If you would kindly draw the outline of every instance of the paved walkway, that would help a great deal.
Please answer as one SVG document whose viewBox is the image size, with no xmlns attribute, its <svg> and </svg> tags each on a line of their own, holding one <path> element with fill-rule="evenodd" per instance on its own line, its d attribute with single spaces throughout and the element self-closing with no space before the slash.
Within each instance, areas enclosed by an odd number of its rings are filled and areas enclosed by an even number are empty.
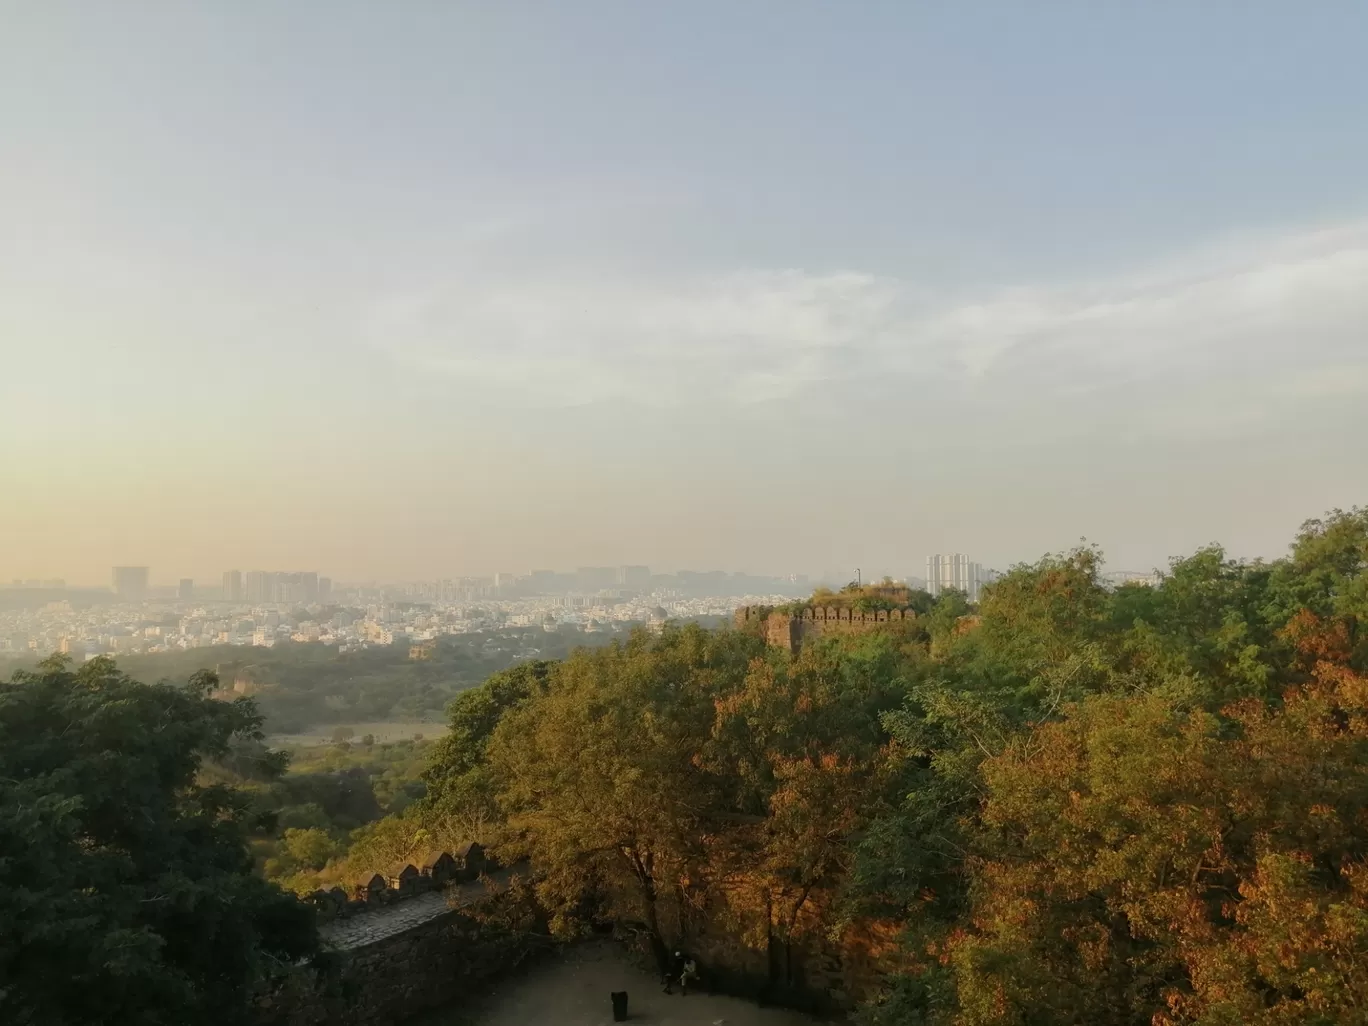
<svg viewBox="0 0 1368 1026">
<path fill-rule="evenodd" d="M 483 897 L 489 893 L 485 883 L 478 880 L 459 885 L 446 891 L 435 891 L 407 898 L 390 905 L 337 919 L 320 926 L 320 935 L 325 945 L 336 950 L 349 950 L 376 943 L 445 915 L 453 909 Z M 497 883 L 505 883 L 509 872 L 502 869 L 491 876 Z"/>
<path fill-rule="evenodd" d="M 607 941 L 574 946 L 523 973 L 518 973 L 495 983 L 487 993 L 412 1020 L 409 1026 L 612 1026 L 611 991 L 626 990 L 629 996 L 629 1021 L 640 1026 L 817 1026 L 817 1021 L 794 1011 L 774 1008 L 762 1008 L 737 998 L 699 993 L 664 995 L 658 979 L 632 964 L 620 947 Z"/>
</svg>

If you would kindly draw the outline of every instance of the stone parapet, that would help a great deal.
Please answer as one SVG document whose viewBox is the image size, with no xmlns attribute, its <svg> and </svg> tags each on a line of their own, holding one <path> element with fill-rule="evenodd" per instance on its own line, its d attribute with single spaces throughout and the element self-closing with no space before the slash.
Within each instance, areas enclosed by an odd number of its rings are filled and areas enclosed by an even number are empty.
<svg viewBox="0 0 1368 1026">
<path fill-rule="evenodd" d="M 475 880 L 493 866 L 479 843 L 470 843 L 456 855 L 445 851 L 418 867 L 408 864 L 389 877 L 376 873 L 367 881 L 357 884 L 349 891 L 340 886 L 313 892 L 304 899 L 314 906 L 323 922 L 354 915 L 393 904 L 453 885 Z"/>
<path fill-rule="evenodd" d="M 827 606 L 810 605 L 784 610 L 766 606 L 747 606 L 738 608 L 733 616 L 736 629 L 759 630 L 769 644 L 797 654 L 804 641 L 817 637 L 856 634 L 888 628 L 915 620 L 917 614 L 910 608 L 859 610 L 846 606 Z"/>
</svg>

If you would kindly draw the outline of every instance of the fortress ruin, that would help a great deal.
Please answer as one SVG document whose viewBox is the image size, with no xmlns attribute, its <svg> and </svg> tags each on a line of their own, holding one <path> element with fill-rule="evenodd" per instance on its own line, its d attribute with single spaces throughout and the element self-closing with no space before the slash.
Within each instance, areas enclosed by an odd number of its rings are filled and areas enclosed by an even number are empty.
<svg viewBox="0 0 1368 1026">
<path fill-rule="evenodd" d="M 806 605 L 789 609 L 761 606 L 746 606 L 737 609 L 733 619 L 737 629 L 758 630 L 771 646 L 782 648 L 796 656 L 805 640 L 826 636 L 861 634 L 916 620 L 916 612 L 909 607 L 869 610 L 858 610 L 846 605 Z"/>
</svg>

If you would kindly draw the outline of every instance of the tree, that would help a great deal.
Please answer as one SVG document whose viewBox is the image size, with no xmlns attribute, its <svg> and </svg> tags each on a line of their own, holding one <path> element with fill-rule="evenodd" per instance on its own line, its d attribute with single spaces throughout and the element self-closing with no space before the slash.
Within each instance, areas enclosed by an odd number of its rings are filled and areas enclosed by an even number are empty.
<svg viewBox="0 0 1368 1026">
<path fill-rule="evenodd" d="M 230 788 L 196 782 L 203 759 L 228 757 L 236 740 L 260 740 L 260 719 L 249 699 L 221 703 L 206 697 L 218 684 L 212 673 L 199 673 L 187 687 L 142 684 L 122 674 L 109 659 L 94 659 L 73 673 L 66 658 L 56 657 L 0 685 L 0 1020 L 37 1026 L 107 1023 L 242 1023 L 251 985 L 271 968 L 311 954 L 317 942 L 311 910 L 253 874 L 247 847 L 248 801 Z"/>
<path fill-rule="evenodd" d="M 793 983 L 793 955 L 804 935 L 818 931 L 852 862 L 852 836 L 887 806 L 887 734 L 881 723 L 882 714 L 897 707 L 906 689 L 907 654 L 890 634 L 827 640 L 804 647 L 797 661 L 773 657 L 753 660 L 742 682 L 715 693 L 715 718 L 704 764 L 725 781 L 730 809 L 753 817 L 724 829 L 712 827 L 709 871 L 740 923 L 763 926 L 763 942 L 770 948 L 772 983 Z"/>
<path fill-rule="evenodd" d="M 539 873 L 538 895 L 556 914 L 556 925 L 567 932 L 576 928 L 589 906 L 643 924 L 659 956 L 665 952 L 660 902 L 686 889 L 690 871 L 702 856 L 702 829 L 717 801 L 717 780 L 695 757 L 709 736 L 713 715 L 713 695 L 718 679 L 738 680 L 758 642 L 733 632 L 709 633 L 693 626 L 667 629 L 659 638 L 638 631 L 628 643 L 573 655 L 549 676 L 545 692 L 505 712 L 489 741 L 489 759 L 508 829 L 501 850 L 509 857 L 530 856 Z"/>
<path fill-rule="evenodd" d="M 377 872 L 391 874 L 408 863 L 421 863 L 427 856 L 444 847 L 455 847 L 450 844 L 442 845 L 442 839 L 435 838 L 421 819 L 410 810 L 408 815 L 391 816 L 359 828 L 352 833 L 352 845 L 348 853 L 347 867 L 353 876 L 371 875 Z"/>
<path fill-rule="evenodd" d="M 488 830 L 498 816 L 494 786 L 488 765 L 488 745 L 494 730 L 506 712 L 544 690 L 553 664 L 539 660 L 491 675 L 480 687 L 469 689 L 453 700 L 448 708 L 449 732 L 437 742 L 424 777 L 428 789 L 417 814 L 458 825 L 466 840 L 489 841 Z"/>
<path fill-rule="evenodd" d="M 1164 696 L 1097 696 L 1067 710 L 1064 721 L 1040 726 L 982 764 L 988 793 L 970 926 L 949 947 L 965 1026 L 1035 1021 L 1179 1024 L 1363 1023 L 1368 1002 L 1368 821 L 1368 680 L 1346 664 L 1356 633 L 1351 623 L 1322 621 L 1308 610 L 1289 632 L 1289 639 L 1312 663 L 1310 681 L 1289 691 L 1279 706 L 1248 698 L 1226 708 L 1222 716 L 1179 708 Z"/>
<path fill-rule="evenodd" d="M 1368 507 L 1349 510 L 1333 510 L 1322 519 L 1312 519 L 1304 523 L 1293 545 L 1290 558 L 1274 569 L 1270 590 L 1277 603 L 1276 608 L 1284 621 L 1299 609 L 1306 608 L 1319 616 L 1338 616 L 1368 622 L 1368 529 Z M 1360 646 L 1352 656 L 1358 669 L 1368 668 L 1368 639 L 1360 639 Z"/>
<path fill-rule="evenodd" d="M 315 871 L 321 869 L 333 858 L 340 854 L 340 847 L 325 830 L 317 828 L 286 829 L 283 836 L 284 851 L 292 861 L 301 868 Z"/>
</svg>

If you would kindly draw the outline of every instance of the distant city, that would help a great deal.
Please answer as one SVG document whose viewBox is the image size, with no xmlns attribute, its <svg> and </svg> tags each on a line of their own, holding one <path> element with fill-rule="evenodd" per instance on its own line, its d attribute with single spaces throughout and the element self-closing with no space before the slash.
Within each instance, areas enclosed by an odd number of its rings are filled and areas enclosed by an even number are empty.
<svg viewBox="0 0 1368 1026">
<path fill-rule="evenodd" d="M 69 588 L 62 579 L 15 579 L 0 595 L 0 654 L 34 657 L 59 652 L 80 659 L 226 645 L 268 647 L 284 643 L 325 644 L 342 651 L 406 643 L 420 647 L 444 635 L 518 629 L 593 632 L 637 623 L 657 627 L 668 620 L 708 620 L 729 616 L 737 606 L 777 604 L 808 595 L 816 584 L 805 575 L 761 576 L 715 570 L 658 574 L 645 565 L 584 566 L 568 572 L 549 570 L 393 584 L 339 584 L 315 571 L 225 570 L 216 585 L 201 585 L 186 577 L 171 585 L 152 585 L 149 566 L 113 566 L 109 589 Z M 960 553 L 927 556 L 925 578 L 909 575 L 898 581 L 938 596 L 953 588 L 975 603 L 998 574 Z M 1120 571 L 1104 575 L 1110 584 L 1152 581 L 1152 575 Z M 835 588 L 848 582 L 824 582 Z"/>
<path fill-rule="evenodd" d="M 225 570 L 214 586 L 180 578 L 174 585 L 153 585 L 150 566 L 115 566 L 107 589 L 70 588 L 60 579 L 15 580 L 0 596 L 0 654 L 34 657 L 56 652 L 80 659 L 217 646 L 272 646 L 289 643 L 330 645 L 341 651 L 408 643 L 417 653 L 443 635 L 524 629 L 594 633 L 637 623 L 657 627 L 667 620 L 707 620 L 729 616 L 736 605 L 783 602 L 809 593 L 811 585 L 806 575 L 771 577 L 719 571 L 655 574 L 645 565 L 581 567 L 569 573 L 545 570 L 394 584 L 338 583 L 315 571 Z"/>
</svg>

